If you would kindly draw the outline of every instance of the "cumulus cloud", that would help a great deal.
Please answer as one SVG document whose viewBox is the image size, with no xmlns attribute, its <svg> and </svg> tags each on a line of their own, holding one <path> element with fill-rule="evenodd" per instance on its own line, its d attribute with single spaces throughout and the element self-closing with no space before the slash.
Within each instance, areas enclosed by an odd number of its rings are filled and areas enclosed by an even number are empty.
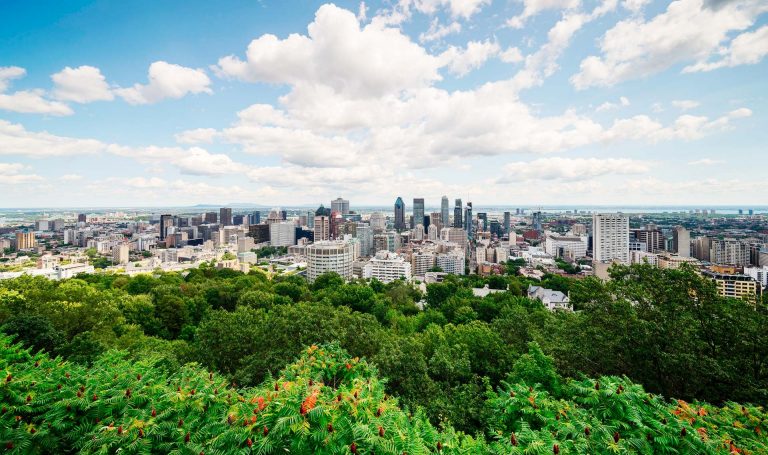
<svg viewBox="0 0 768 455">
<path fill-rule="evenodd" d="M 104 146 L 100 141 L 89 139 L 80 139 L 54 135 L 47 132 L 34 132 L 26 130 L 22 125 L 0 120 L 0 155 L 14 155 L 38 158 L 43 157 L 67 156 L 98 153 L 103 150 Z"/>
<path fill-rule="evenodd" d="M 190 148 L 149 146 L 143 147 L 129 147 L 112 144 L 107 147 L 107 151 L 116 155 L 134 159 L 141 163 L 157 165 L 165 164 L 172 165 L 184 174 L 214 176 L 243 172 L 247 167 L 234 161 L 227 154 L 213 154 L 199 147 Z"/>
<path fill-rule="evenodd" d="M 34 174 L 23 174 L 22 171 L 27 167 L 18 163 L 0 163 L 0 185 L 9 184 L 19 184 L 37 182 L 43 180 L 41 176 Z"/>
<path fill-rule="evenodd" d="M 428 30 L 419 35 L 419 40 L 422 42 L 438 41 L 447 36 L 453 34 L 460 33 L 462 28 L 460 22 L 454 21 L 447 25 L 440 24 L 439 18 L 434 18 L 431 22 Z"/>
<path fill-rule="evenodd" d="M 416 0 L 412 3 L 416 10 L 426 14 L 434 14 L 440 9 L 446 8 L 454 18 L 459 17 L 467 19 L 481 10 L 483 6 L 491 3 L 491 0 Z"/>
<path fill-rule="evenodd" d="M 132 87 L 115 89 L 114 93 L 121 97 L 130 104 L 152 104 L 167 98 L 174 99 L 181 98 L 189 94 L 212 93 L 210 86 L 211 82 L 204 70 L 185 67 L 160 60 L 151 64 L 148 71 L 148 84 L 136 84 Z"/>
<path fill-rule="evenodd" d="M 542 12 L 549 10 L 573 10 L 579 7 L 581 4 L 581 0 L 523 0 L 523 10 L 520 15 L 512 17 L 507 21 L 507 25 L 514 28 L 522 28 L 528 19 Z"/>
<path fill-rule="evenodd" d="M 506 63 L 518 63 L 524 60 L 522 53 L 519 48 L 515 47 L 509 47 L 499 54 L 499 59 Z"/>
<path fill-rule="evenodd" d="M 618 103 L 606 102 L 598 106 L 596 109 L 597 112 L 601 112 L 616 109 L 620 107 L 625 107 L 630 105 L 629 99 L 623 96 L 619 98 Z"/>
<path fill-rule="evenodd" d="M 65 104 L 60 102 L 48 100 L 44 90 L 38 89 L 17 91 L 12 93 L 5 93 L 9 87 L 12 80 L 21 78 L 26 75 L 26 70 L 20 67 L 13 66 L 9 67 L 0 67 L 0 109 L 21 113 L 27 113 L 48 114 L 56 116 L 64 116 L 73 114 L 73 111 Z"/>
<path fill-rule="evenodd" d="M 717 69 L 727 67 L 732 67 L 742 65 L 755 64 L 761 61 L 768 53 L 768 25 L 760 28 L 754 31 L 742 33 L 732 40 L 727 48 L 719 51 L 715 61 L 702 61 L 684 68 L 683 72 L 711 71 Z"/>
<path fill-rule="evenodd" d="M 250 43 L 246 52 L 246 61 L 233 56 L 221 57 L 215 70 L 219 75 L 251 82 L 264 82 L 314 86 L 321 85 L 350 96 L 363 97 L 398 93 L 405 90 L 423 87 L 441 78 L 438 72 L 440 64 L 438 59 L 428 53 L 398 29 L 374 21 L 362 28 L 354 13 L 327 3 L 319 8 L 312 23 L 308 27 L 308 35 L 291 34 L 285 40 L 269 34 L 261 36 Z"/>
<path fill-rule="evenodd" d="M 758 16 L 768 10 L 768 3 L 758 0 L 733 0 L 717 8 L 708 8 L 702 0 L 678 0 L 671 2 L 666 10 L 646 22 L 642 17 L 634 17 L 621 21 L 605 32 L 599 43 L 601 55 L 587 57 L 580 62 L 580 71 L 571 78 L 571 82 L 578 90 L 594 86 L 609 86 L 625 80 L 645 77 L 665 70 L 679 63 L 694 61 L 698 64 L 688 67 L 688 71 L 702 71 L 733 64 L 754 63 L 764 56 L 765 40 L 759 41 L 765 31 L 759 30 L 736 43 L 731 42 L 731 49 L 720 62 L 705 64 L 711 55 L 718 53 L 722 43 L 727 41 L 730 33 L 745 30 L 754 24 Z"/>
<path fill-rule="evenodd" d="M 191 144 L 212 143 L 218 135 L 218 131 L 213 128 L 196 128 L 198 129 L 186 130 L 174 135 L 175 140 L 179 143 L 186 144 Z"/>
<path fill-rule="evenodd" d="M 509 183 L 524 180 L 551 180 L 572 181 L 587 180 L 606 175 L 618 175 L 641 174 L 650 171 L 650 166 L 646 161 L 642 161 L 623 158 L 611 158 L 607 159 L 591 158 L 570 158 L 553 157 L 549 158 L 542 158 L 527 162 L 515 162 L 507 164 L 503 170 L 504 176 L 499 179 L 499 183 Z"/>
<path fill-rule="evenodd" d="M 88 103 L 96 101 L 107 101 L 115 98 L 105 78 L 97 67 L 84 65 L 76 68 L 66 67 L 61 71 L 52 75 L 51 77 L 54 83 L 53 95 L 56 99 L 64 101 L 71 101 L 79 103 Z"/>
<path fill-rule="evenodd" d="M 463 48 L 458 48 L 452 45 L 440 55 L 440 59 L 446 64 L 450 72 L 460 77 L 464 76 L 471 71 L 480 67 L 490 58 L 499 54 L 500 50 L 499 44 L 494 41 L 487 40 L 483 41 L 471 41 Z"/>
<path fill-rule="evenodd" d="M 701 104 L 697 101 L 691 100 L 673 100 L 671 103 L 673 106 L 683 111 L 693 109 L 699 106 Z"/>
</svg>

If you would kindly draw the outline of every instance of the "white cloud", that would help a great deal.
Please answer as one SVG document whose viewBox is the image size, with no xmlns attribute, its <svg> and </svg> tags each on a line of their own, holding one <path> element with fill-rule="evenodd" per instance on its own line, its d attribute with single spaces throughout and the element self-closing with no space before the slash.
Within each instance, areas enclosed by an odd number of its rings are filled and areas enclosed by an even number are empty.
<svg viewBox="0 0 768 455">
<path fill-rule="evenodd" d="M 646 161 L 642 161 L 623 158 L 611 158 L 607 159 L 591 158 L 570 158 L 553 157 L 549 158 L 542 158 L 527 162 L 515 162 L 507 164 L 504 168 L 504 175 L 498 182 L 508 182 L 535 180 L 548 180 L 575 181 L 586 180 L 608 175 L 618 175 L 641 174 L 650 171 L 650 166 Z"/>
<path fill-rule="evenodd" d="M 673 100 L 671 103 L 673 106 L 683 111 L 693 109 L 701 105 L 699 102 L 692 100 Z"/>
<path fill-rule="evenodd" d="M 750 117 L 752 115 L 752 111 L 750 109 L 746 108 L 740 108 L 729 112 L 728 117 L 734 119 Z"/>
<path fill-rule="evenodd" d="M 84 65 L 76 68 L 66 67 L 61 71 L 51 76 L 55 86 L 53 92 L 53 96 L 57 99 L 64 101 L 71 101 L 79 103 L 89 103 L 94 101 L 111 100 L 115 98 L 109 86 L 98 68 L 91 66 Z"/>
<path fill-rule="evenodd" d="M 17 184 L 37 182 L 43 180 L 41 176 L 33 174 L 22 174 L 21 172 L 25 169 L 24 165 L 17 163 L 0 163 L 0 185 L 9 184 Z"/>
<path fill-rule="evenodd" d="M 9 86 L 11 80 L 21 78 L 26 75 L 26 70 L 23 68 L 15 66 L 9 67 L 0 67 L 0 92 L 4 92 Z"/>
<path fill-rule="evenodd" d="M 579 72 L 570 79 L 572 83 L 578 90 L 594 86 L 609 86 L 625 80 L 645 77 L 665 70 L 679 63 L 692 61 L 703 62 L 720 49 L 721 43 L 727 40 L 730 32 L 745 30 L 753 24 L 759 15 L 768 10 L 768 3 L 760 0 L 736 0 L 725 2 L 717 8 L 710 8 L 701 0 L 678 0 L 669 4 L 667 10 L 648 21 L 635 17 L 621 21 L 604 33 L 599 45 L 602 55 L 590 56 L 582 60 Z M 759 36 L 750 36 L 736 46 L 741 50 L 734 62 L 748 63 L 758 57 L 763 46 L 752 41 Z"/>
<path fill-rule="evenodd" d="M 349 96 L 364 97 L 398 93 L 404 90 L 420 88 L 440 79 L 438 59 L 413 42 L 398 29 L 386 26 L 380 21 L 373 21 L 362 29 L 354 13 L 327 3 L 319 8 L 312 23 L 308 27 L 308 35 L 291 34 L 283 40 L 268 34 L 251 41 L 248 47 L 245 62 L 234 56 L 221 58 L 216 69 L 218 74 L 252 82 L 265 82 L 312 86 L 322 85 Z"/>
<path fill-rule="evenodd" d="M 460 33 L 462 28 L 460 23 L 456 21 L 451 22 L 450 24 L 444 25 L 440 24 L 439 18 L 434 18 L 431 22 L 428 30 L 420 34 L 419 37 L 420 42 L 427 42 L 440 40 L 448 35 L 453 34 Z"/>
<path fill-rule="evenodd" d="M 59 136 L 44 132 L 32 132 L 25 129 L 22 125 L 0 120 L 0 155 L 12 155 L 36 157 L 68 156 L 86 154 L 95 154 L 101 152 L 104 146 L 100 141 L 89 139 L 81 139 Z"/>
<path fill-rule="evenodd" d="M 523 0 L 523 12 L 519 15 L 511 18 L 507 21 L 507 25 L 514 28 L 522 28 L 528 19 L 542 12 L 549 10 L 576 10 L 581 4 L 581 0 Z"/>
<path fill-rule="evenodd" d="M 189 94 L 212 93 L 210 86 L 211 82 L 204 70 L 185 67 L 176 64 L 172 64 L 162 61 L 157 61 L 150 65 L 148 73 L 149 84 L 136 84 L 132 87 L 115 89 L 114 93 L 121 97 L 131 104 L 152 104 L 167 98 L 176 99 L 181 98 Z"/>
<path fill-rule="evenodd" d="M 191 175 L 201 175 L 214 176 L 244 172 L 247 168 L 246 166 L 235 162 L 226 154 L 212 154 L 204 149 L 197 147 L 186 149 L 178 147 L 160 147 L 156 146 L 136 147 L 128 147 L 112 144 L 106 148 L 111 153 L 120 156 L 132 158 L 143 164 L 169 164 L 178 169 L 181 173 Z"/>
<path fill-rule="evenodd" d="M 700 159 L 691 161 L 688 162 L 689 165 L 697 165 L 710 166 L 718 164 L 722 164 L 726 161 L 716 159 L 708 158 L 704 158 Z"/>
<path fill-rule="evenodd" d="M 435 14 L 441 8 L 447 8 L 450 12 L 453 18 L 459 17 L 467 19 L 481 10 L 483 6 L 491 3 L 491 0 L 415 0 L 413 4 L 417 11 L 427 14 Z"/>
<path fill-rule="evenodd" d="M 367 7 L 364 1 L 360 1 L 359 9 L 357 17 L 358 21 L 363 22 L 367 21 Z"/>
<path fill-rule="evenodd" d="M 652 1 L 650 0 L 623 0 L 621 4 L 623 8 L 635 14 L 641 13 L 644 7 Z"/>
<path fill-rule="evenodd" d="M 597 112 L 601 112 L 616 109 L 620 107 L 625 107 L 631 105 L 627 97 L 621 96 L 619 99 L 618 103 L 606 102 L 600 105 L 595 109 Z"/>
<path fill-rule="evenodd" d="M 38 89 L 18 91 L 9 94 L 4 93 L 9 87 L 12 80 L 24 77 L 26 74 L 26 70 L 20 67 L 13 66 L 9 67 L 0 67 L 0 110 L 6 110 L 21 113 L 27 113 L 48 114 L 58 116 L 73 115 L 73 111 L 66 104 L 46 99 L 44 90 Z"/>
<path fill-rule="evenodd" d="M 179 143 L 186 144 L 192 144 L 211 143 L 214 141 L 218 134 L 217 130 L 212 128 L 196 128 L 198 129 L 187 130 L 174 135 L 175 140 Z"/>
<path fill-rule="evenodd" d="M 746 32 L 739 35 L 731 41 L 729 47 L 719 51 L 718 54 L 719 59 L 713 62 L 702 61 L 684 68 L 683 72 L 711 71 L 718 68 L 739 66 L 740 65 L 755 64 L 761 61 L 768 53 L 768 24 L 752 32 Z"/>
<path fill-rule="evenodd" d="M 467 74 L 471 71 L 480 67 L 490 58 L 499 54 L 500 50 L 499 44 L 494 41 L 487 40 L 483 41 L 469 41 L 464 49 L 451 46 L 440 55 L 440 59 L 447 65 L 449 70 L 454 74 L 461 77 Z"/>
<path fill-rule="evenodd" d="M 518 63 L 524 60 L 522 53 L 519 48 L 515 47 L 509 47 L 498 55 L 500 60 L 506 63 Z"/>
</svg>

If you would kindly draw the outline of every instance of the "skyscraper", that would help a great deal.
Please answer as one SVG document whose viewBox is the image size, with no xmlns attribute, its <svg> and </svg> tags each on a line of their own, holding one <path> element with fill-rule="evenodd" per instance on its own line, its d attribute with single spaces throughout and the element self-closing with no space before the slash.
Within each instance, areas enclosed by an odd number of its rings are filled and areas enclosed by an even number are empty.
<svg viewBox="0 0 768 455">
<path fill-rule="evenodd" d="M 255 211 L 248 215 L 248 223 L 249 225 L 256 224 L 260 224 L 261 220 L 261 215 L 259 211 Z"/>
<path fill-rule="evenodd" d="M 682 226 L 676 226 L 673 231 L 673 249 L 679 256 L 684 257 L 691 257 L 691 251 L 690 232 Z"/>
<path fill-rule="evenodd" d="M 464 216 L 464 220 L 465 224 L 464 229 L 466 232 L 469 239 L 473 238 L 473 223 L 472 206 L 472 202 L 467 202 L 465 209 Z"/>
<path fill-rule="evenodd" d="M 444 195 L 441 199 L 441 221 L 440 225 L 443 227 L 447 227 L 449 222 L 449 202 L 448 197 Z"/>
<path fill-rule="evenodd" d="M 542 217 L 542 213 L 539 211 L 537 211 L 532 214 L 532 226 L 535 231 L 539 232 L 543 232 Z"/>
<path fill-rule="evenodd" d="M 350 213 L 350 208 L 349 201 L 339 197 L 336 199 L 331 201 L 331 211 L 337 211 L 343 215 Z"/>
<path fill-rule="evenodd" d="M 505 234 L 509 234 L 511 226 L 511 215 L 509 211 L 505 211 L 504 214 L 503 227 L 503 231 Z"/>
<path fill-rule="evenodd" d="M 604 263 L 616 260 L 625 264 L 629 264 L 629 218 L 621 214 L 595 214 L 593 217 L 593 256 L 595 261 Z"/>
<path fill-rule="evenodd" d="M 86 214 L 82 213 L 80 214 L 78 214 L 78 222 L 82 222 L 83 223 L 87 222 L 87 218 Z"/>
<path fill-rule="evenodd" d="M 487 213 L 483 212 L 477 213 L 478 221 L 482 220 L 482 224 L 481 227 L 483 232 L 488 231 L 488 220 Z"/>
<path fill-rule="evenodd" d="M 405 218 L 405 206 L 404 202 L 401 197 L 398 197 L 395 202 L 394 207 L 394 211 L 395 217 L 394 226 L 397 231 L 402 231 L 406 229 Z"/>
<path fill-rule="evenodd" d="M 463 228 L 462 217 L 462 199 L 455 199 L 454 216 L 454 220 L 453 227 L 459 228 Z"/>
<path fill-rule="evenodd" d="M 224 226 L 227 226 L 232 225 L 232 209 L 230 208 L 220 208 L 219 219 L 219 223 Z"/>
<path fill-rule="evenodd" d="M 160 240 L 164 240 L 168 234 L 169 228 L 173 226 L 173 219 L 172 215 L 168 214 L 164 214 L 160 216 L 159 235 Z"/>
<path fill-rule="evenodd" d="M 218 217 L 216 212 L 207 212 L 205 213 L 204 222 L 207 224 L 214 224 L 218 222 Z"/>
<path fill-rule="evenodd" d="M 413 217 L 412 228 L 415 228 L 415 226 L 421 224 L 423 227 L 424 223 L 424 198 L 413 198 Z"/>
</svg>

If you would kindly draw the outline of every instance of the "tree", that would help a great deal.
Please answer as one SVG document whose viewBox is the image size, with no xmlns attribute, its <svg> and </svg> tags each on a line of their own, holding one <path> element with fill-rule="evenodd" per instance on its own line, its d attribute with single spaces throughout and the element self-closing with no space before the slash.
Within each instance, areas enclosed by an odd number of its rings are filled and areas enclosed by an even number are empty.
<svg viewBox="0 0 768 455">
<path fill-rule="evenodd" d="M 55 354 L 64 341 L 62 334 L 54 328 L 50 321 L 47 317 L 39 315 L 21 315 L 11 316 L 0 329 L 7 334 L 15 336 L 17 340 L 30 347 L 36 351 L 40 350 Z"/>
</svg>

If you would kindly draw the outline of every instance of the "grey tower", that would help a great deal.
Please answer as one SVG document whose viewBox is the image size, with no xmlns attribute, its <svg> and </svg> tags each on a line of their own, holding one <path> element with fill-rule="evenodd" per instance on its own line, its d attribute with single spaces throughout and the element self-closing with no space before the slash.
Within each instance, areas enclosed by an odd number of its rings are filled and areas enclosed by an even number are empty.
<svg viewBox="0 0 768 455">
<path fill-rule="evenodd" d="M 442 196 L 441 201 L 441 225 L 448 228 L 449 218 L 449 201 L 447 196 Z"/>
<path fill-rule="evenodd" d="M 457 228 L 463 228 L 462 217 L 462 199 L 455 199 L 454 216 L 454 221 L 453 226 Z"/>
<path fill-rule="evenodd" d="M 424 226 L 424 198 L 413 198 L 413 215 L 412 228 L 415 228 L 416 225 L 420 224 Z"/>
</svg>

